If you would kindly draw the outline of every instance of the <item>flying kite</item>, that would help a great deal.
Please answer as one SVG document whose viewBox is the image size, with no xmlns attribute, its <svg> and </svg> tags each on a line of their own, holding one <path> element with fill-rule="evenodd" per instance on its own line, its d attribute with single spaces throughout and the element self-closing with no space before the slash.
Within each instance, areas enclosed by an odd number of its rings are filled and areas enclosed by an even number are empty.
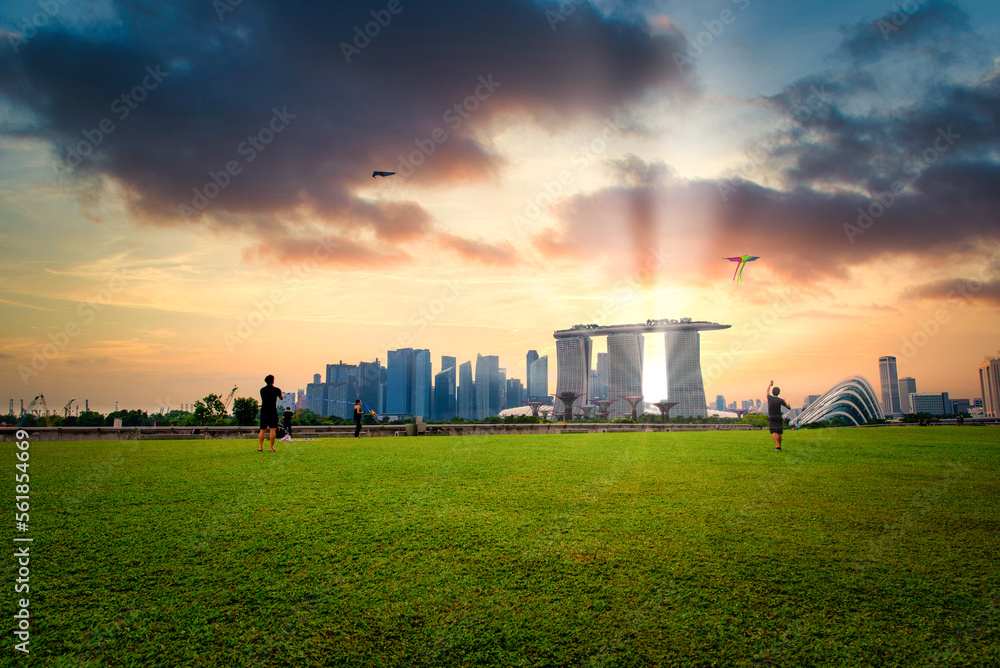
<svg viewBox="0 0 1000 668">
<path fill-rule="evenodd" d="M 724 258 L 730 261 L 739 263 L 734 274 L 734 280 L 736 280 L 738 285 L 740 285 L 742 281 L 742 276 L 743 270 L 747 262 L 759 259 L 759 256 L 741 255 L 743 256 Z"/>
<path fill-rule="evenodd" d="M 394 173 L 396 172 L 385 171 L 374 171 L 372 175 L 373 178 L 381 176 L 381 177 L 385 177 L 396 174 Z"/>
</svg>

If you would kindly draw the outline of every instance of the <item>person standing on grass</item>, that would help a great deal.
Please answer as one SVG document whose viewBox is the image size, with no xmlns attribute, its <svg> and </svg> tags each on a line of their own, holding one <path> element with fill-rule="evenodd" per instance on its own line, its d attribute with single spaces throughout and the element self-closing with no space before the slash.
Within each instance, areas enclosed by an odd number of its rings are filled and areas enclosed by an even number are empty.
<svg viewBox="0 0 1000 668">
<path fill-rule="evenodd" d="M 286 408 L 282 416 L 283 420 L 283 426 L 285 430 L 287 439 L 291 441 L 292 433 L 292 426 L 293 414 L 290 407 L 286 407 Z"/>
<path fill-rule="evenodd" d="M 274 447 L 278 423 L 277 400 L 284 398 L 281 390 L 274 386 L 274 376 L 269 374 L 265 378 L 266 385 L 260 390 L 261 402 L 261 428 L 259 434 L 259 451 L 263 451 L 263 444 L 266 430 L 270 429 L 270 451 L 276 451 Z"/>
<path fill-rule="evenodd" d="M 354 411 L 353 415 L 355 423 L 355 429 L 354 438 L 360 438 L 360 433 L 362 426 L 363 410 L 360 399 L 357 399 L 354 405 Z"/>
<path fill-rule="evenodd" d="M 781 412 L 781 407 L 791 408 L 786 401 L 778 396 L 780 393 L 780 388 L 774 387 L 773 379 L 769 385 L 766 392 L 768 412 L 769 429 L 776 447 L 777 452 L 781 450 L 783 427 L 783 420 Z"/>
</svg>

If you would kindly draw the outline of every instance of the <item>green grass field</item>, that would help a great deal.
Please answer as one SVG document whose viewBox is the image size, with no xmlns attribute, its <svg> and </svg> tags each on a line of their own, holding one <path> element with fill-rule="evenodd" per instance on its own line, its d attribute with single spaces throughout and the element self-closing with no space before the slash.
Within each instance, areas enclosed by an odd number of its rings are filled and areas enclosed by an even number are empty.
<svg viewBox="0 0 1000 668">
<path fill-rule="evenodd" d="M 786 431 L 785 450 L 776 454 L 766 432 L 733 432 L 342 439 L 278 443 L 279 453 L 257 453 L 255 441 L 32 442 L 31 447 L 31 658 L 14 651 L 10 633 L 0 664 L 51 666 L 867 666 L 1000 666 L 1000 429 L 945 427 Z M 4 617 L 14 614 L 15 559 L 3 559 Z M 14 444 L 3 443 L 4 460 L 13 482 Z"/>
</svg>

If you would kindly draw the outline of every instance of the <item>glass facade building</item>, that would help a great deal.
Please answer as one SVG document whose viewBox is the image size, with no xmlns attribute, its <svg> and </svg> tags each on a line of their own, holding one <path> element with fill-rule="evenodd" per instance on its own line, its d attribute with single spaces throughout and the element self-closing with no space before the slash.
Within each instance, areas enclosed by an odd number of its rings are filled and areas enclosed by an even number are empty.
<svg viewBox="0 0 1000 668">
<path fill-rule="evenodd" d="M 840 382 L 816 400 L 805 410 L 792 420 L 793 424 L 802 425 L 814 422 L 825 421 L 838 417 L 855 426 L 865 425 L 872 420 L 885 418 L 880 402 L 869 382 L 863 376 L 854 376 Z"/>
<path fill-rule="evenodd" d="M 707 408 L 700 361 L 700 333 L 696 331 L 670 331 L 665 333 L 665 340 L 667 363 L 668 400 L 678 402 L 671 412 L 674 416 L 707 417 Z"/>
<path fill-rule="evenodd" d="M 910 377 L 899 378 L 898 382 L 901 408 L 901 413 L 906 414 L 915 413 L 909 400 L 909 395 L 917 393 L 916 383 L 914 378 Z"/>
<path fill-rule="evenodd" d="M 585 336 L 574 336 L 556 340 L 557 364 L 557 382 L 556 395 L 566 392 L 574 392 L 583 397 L 588 397 L 592 354 L 592 338 Z M 557 411 L 564 410 L 562 403 L 557 397 L 554 401 Z"/>
<path fill-rule="evenodd" d="M 498 415 L 501 409 L 502 395 L 500 376 L 499 360 L 498 356 L 477 354 L 475 385 L 476 389 L 475 396 L 475 419 L 479 420 Z"/>
<path fill-rule="evenodd" d="M 879 365 L 882 400 L 882 408 L 885 415 L 898 417 L 902 415 L 902 409 L 900 401 L 896 360 L 895 356 L 884 356 L 879 358 Z"/>
<path fill-rule="evenodd" d="M 413 408 L 412 413 L 425 419 L 430 419 L 433 411 L 432 404 L 432 387 L 433 381 L 431 355 L 430 351 L 426 349 L 416 349 L 414 353 L 413 395 Z"/>
<path fill-rule="evenodd" d="M 476 419 L 476 390 L 473 375 L 471 362 L 464 362 L 459 367 L 459 384 L 457 390 L 457 411 L 459 416 L 467 420 L 472 420 Z"/>
<path fill-rule="evenodd" d="M 532 363 L 531 368 L 530 380 L 527 390 L 529 400 L 547 401 L 549 397 L 548 386 L 548 355 L 540 357 Z"/>
<path fill-rule="evenodd" d="M 386 413 L 393 414 L 413 414 L 414 351 L 410 348 L 401 349 L 388 351 L 387 362 Z"/>
<path fill-rule="evenodd" d="M 635 333 L 616 333 L 607 335 L 607 348 L 608 399 L 615 401 L 610 407 L 609 417 L 613 418 L 631 416 L 632 407 L 623 397 L 642 395 L 642 379 L 644 344 L 643 335 Z M 643 413 L 642 405 L 637 405 L 638 415 Z"/>
</svg>

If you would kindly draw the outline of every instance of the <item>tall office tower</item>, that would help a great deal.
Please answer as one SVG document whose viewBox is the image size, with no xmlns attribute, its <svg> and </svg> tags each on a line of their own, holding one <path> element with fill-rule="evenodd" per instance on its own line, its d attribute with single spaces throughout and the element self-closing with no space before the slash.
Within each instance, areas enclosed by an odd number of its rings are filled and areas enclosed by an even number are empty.
<svg viewBox="0 0 1000 668">
<path fill-rule="evenodd" d="M 433 393 L 434 397 L 434 403 L 433 420 L 450 420 L 456 416 L 456 368 L 452 362 L 452 365 L 442 369 L 435 377 Z M 443 365 L 445 360 L 449 358 L 443 358 Z M 450 358 L 453 362 L 455 358 Z"/>
<path fill-rule="evenodd" d="M 464 362 L 459 367 L 459 384 L 457 390 L 457 407 L 458 415 L 467 420 L 476 420 L 476 390 L 473 375 L 471 362 Z"/>
<path fill-rule="evenodd" d="M 326 383 L 319 382 L 320 374 L 315 374 L 314 377 L 315 382 L 307 384 L 305 407 L 309 410 L 320 416 L 325 416 L 329 415 L 327 398 L 326 393 Z"/>
<path fill-rule="evenodd" d="M 358 364 L 358 398 L 367 406 L 378 413 L 382 411 L 380 408 L 382 377 L 382 372 L 385 371 L 377 357 L 374 362 L 362 362 Z"/>
<path fill-rule="evenodd" d="M 342 360 L 337 364 L 326 364 L 326 401 L 328 405 L 324 414 L 338 417 L 342 419 L 350 419 L 353 414 L 353 405 L 358 393 L 358 365 L 344 364 Z"/>
<path fill-rule="evenodd" d="M 513 408 L 522 406 L 525 398 L 524 389 L 520 379 L 508 379 L 506 382 L 506 408 Z"/>
<path fill-rule="evenodd" d="M 321 374 L 316 373 L 318 374 L 314 374 L 314 378 L 313 383 L 318 384 L 322 382 L 321 378 Z"/>
<path fill-rule="evenodd" d="M 538 360 L 539 356 L 536 350 L 529 350 L 526 357 L 525 389 L 530 388 L 531 384 L 531 367 L 534 362 Z"/>
<path fill-rule="evenodd" d="M 597 353 L 596 370 L 596 386 L 591 387 L 590 391 L 593 399 L 601 400 L 605 400 L 609 398 L 609 382 L 608 359 L 608 353 Z"/>
<path fill-rule="evenodd" d="M 431 355 L 430 351 L 425 349 L 414 350 L 413 411 L 413 415 L 430 419 L 433 411 L 432 396 L 432 385 L 433 381 Z"/>
<path fill-rule="evenodd" d="M 528 400 L 548 401 L 549 396 L 548 387 L 548 356 L 544 355 L 533 362 L 531 366 L 531 384 L 527 387 Z"/>
<path fill-rule="evenodd" d="M 632 409 L 625 397 L 642 395 L 642 381 L 644 342 L 644 337 L 637 333 L 612 333 L 607 336 L 608 360 L 608 397 L 615 402 L 610 407 L 609 416 L 613 418 L 630 416 Z M 637 409 L 639 414 L 643 413 L 641 404 Z"/>
<path fill-rule="evenodd" d="M 441 356 L 441 370 L 435 377 L 435 382 L 433 391 L 434 407 L 433 418 L 437 420 L 449 420 L 457 416 L 457 375 L 458 371 L 456 358 L 452 356 Z M 444 376 L 444 384 L 439 390 L 438 383 L 438 378 L 450 369 L 451 375 Z"/>
<path fill-rule="evenodd" d="M 909 402 L 909 395 L 917 393 L 916 383 L 914 378 L 910 377 L 899 378 L 898 385 L 898 392 L 900 397 L 901 413 L 906 414 L 914 413 Z"/>
<path fill-rule="evenodd" d="M 672 410 L 672 415 L 692 417 L 707 417 L 706 404 L 700 360 L 700 335 L 699 331 L 682 330 L 665 332 L 665 342 L 667 361 L 668 400 L 679 402 Z"/>
<path fill-rule="evenodd" d="M 899 393 L 899 383 L 897 373 L 896 357 L 892 356 L 884 356 L 879 358 L 879 364 L 883 410 L 886 417 L 898 417 L 902 415 Z"/>
<path fill-rule="evenodd" d="M 725 399 L 723 395 L 717 395 L 715 405 L 716 410 L 722 411 L 726 410 L 726 404 Z"/>
<path fill-rule="evenodd" d="M 803 412 L 807 408 L 813 403 L 820 398 L 821 395 L 807 395 L 804 400 L 803 407 Z"/>
<path fill-rule="evenodd" d="M 1000 353 L 994 357 L 987 357 L 979 367 L 979 375 L 981 386 L 983 416 L 988 417 L 1000 417 Z"/>
<path fill-rule="evenodd" d="M 497 415 L 503 410 L 507 408 L 506 397 L 506 368 L 499 368 L 498 379 L 498 387 L 500 395 L 499 399 Z"/>
<path fill-rule="evenodd" d="M 556 339 L 557 365 L 557 382 L 556 395 L 566 392 L 574 392 L 584 399 L 589 396 L 589 382 L 592 354 L 592 338 L 587 336 L 574 336 L 566 338 Z M 557 412 L 565 410 L 560 400 L 554 399 L 554 407 Z M 583 405 L 580 399 L 573 405 Z"/>
<path fill-rule="evenodd" d="M 386 413 L 393 414 L 413 414 L 414 356 L 414 352 L 412 348 L 401 349 L 388 351 L 387 362 Z"/>
<path fill-rule="evenodd" d="M 499 379 L 499 356 L 485 356 L 477 354 L 475 385 L 476 389 L 475 396 L 476 409 L 475 414 L 475 419 L 480 420 L 497 415 L 500 411 L 501 393 Z"/>
</svg>

